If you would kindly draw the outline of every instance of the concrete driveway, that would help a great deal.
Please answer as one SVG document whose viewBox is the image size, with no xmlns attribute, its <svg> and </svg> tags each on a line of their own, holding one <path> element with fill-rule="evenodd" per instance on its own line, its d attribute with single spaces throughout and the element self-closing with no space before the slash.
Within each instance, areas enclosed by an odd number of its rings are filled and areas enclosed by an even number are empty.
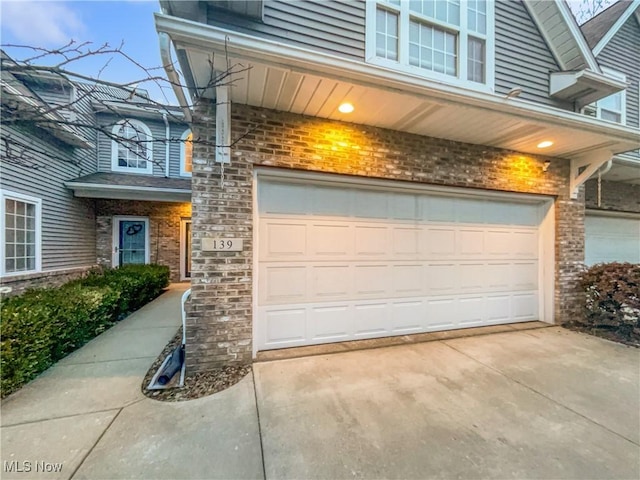
<svg viewBox="0 0 640 480">
<path fill-rule="evenodd" d="M 235 386 L 215 395 L 187 402 L 161 403 L 143 396 L 139 388 L 145 372 L 179 325 L 179 299 L 185 286 L 180 284 L 53 367 L 2 403 L 0 473 L 2 479 L 262 479 L 433 478 L 640 479 L 640 350 L 553 327 L 463 338 L 447 339 L 456 333 L 429 334 L 438 341 L 254 364 L 254 371 Z"/>
<path fill-rule="evenodd" d="M 254 369 L 266 477 L 271 479 L 414 478 L 441 478 L 640 479 L 640 351 L 559 328 L 547 328 L 257 364 Z"/>
</svg>

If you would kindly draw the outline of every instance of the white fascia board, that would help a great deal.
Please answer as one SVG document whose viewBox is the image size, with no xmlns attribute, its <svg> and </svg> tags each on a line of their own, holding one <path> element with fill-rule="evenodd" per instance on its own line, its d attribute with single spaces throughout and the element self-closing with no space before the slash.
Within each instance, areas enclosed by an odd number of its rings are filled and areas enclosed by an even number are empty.
<svg viewBox="0 0 640 480">
<path fill-rule="evenodd" d="M 633 0 L 625 11 L 614 24 L 604 37 L 597 43 L 593 50 L 593 54 L 597 57 L 624 24 L 629 19 L 631 15 L 635 12 L 639 15 L 636 11 L 640 6 L 640 0 Z M 640 22 L 640 18 L 638 18 L 639 24 Z"/>
<path fill-rule="evenodd" d="M 559 10 L 568 28 L 575 40 L 580 50 L 582 55 L 590 69 L 595 72 L 600 73 L 602 72 L 595 58 L 596 53 L 591 50 L 586 41 L 578 25 L 565 0 L 555 0 Z"/>
<path fill-rule="evenodd" d="M 326 76 L 347 82 L 355 82 L 375 88 L 427 97 L 436 102 L 454 104 L 466 108 L 470 106 L 548 124 L 578 129 L 598 134 L 608 134 L 622 140 L 640 143 L 640 136 L 637 129 L 623 125 L 605 124 L 601 121 L 581 114 L 518 99 L 507 99 L 503 96 L 466 89 L 416 75 L 299 47 L 288 45 L 216 27 L 156 13 L 155 17 L 156 29 L 160 32 L 166 32 L 179 47 L 210 53 L 218 54 L 269 65 L 319 76 Z"/>
<path fill-rule="evenodd" d="M 79 182 L 65 182 L 65 186 L 75 191 L 81 191 L 85 193 L 94 192 L 127 192 L 150 193 L 159 194 L 182 195 L 186 195 L 191 196 L 191 189 L 177 189 L 171 188 L 149 187 L 138 186 L 118 185 L 99 184 Z"/>
<path fill-rule="evenodd" d="M 578 101 L 580 107 L 584 106 L 621 91 L 625 90 L 628 86 L 626 82 L 614 79 L 605 75 L 592 72 L 588 70 L 583 70 L 574 72 L 551 72 L 549 90 L 550 95 L 572 101 Z"/>
</svg>

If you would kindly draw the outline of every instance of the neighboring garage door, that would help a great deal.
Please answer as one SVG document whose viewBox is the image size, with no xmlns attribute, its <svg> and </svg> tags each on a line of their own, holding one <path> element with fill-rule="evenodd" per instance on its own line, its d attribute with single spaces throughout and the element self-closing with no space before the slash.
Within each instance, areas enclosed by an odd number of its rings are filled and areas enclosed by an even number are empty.
<svg viewBox="0 0 640 480">
<path fill-rule="evenodd" d="M 623 262 L 640 263 L 640 217 L 632 218 L 596 215 L 587 213 L 585 220 L 585 264 L 590 265 L 602 262 Z"/>
<path fill-rule="evenodd" d="M 258 226 L 256 348 L 260 350 L 534 320 L 540 319 L 540 280 L 539 243 L 540 205 L 443 193 L 411 193 L 352 185 L 300 183 L 258 178 Z"/>
</svg>

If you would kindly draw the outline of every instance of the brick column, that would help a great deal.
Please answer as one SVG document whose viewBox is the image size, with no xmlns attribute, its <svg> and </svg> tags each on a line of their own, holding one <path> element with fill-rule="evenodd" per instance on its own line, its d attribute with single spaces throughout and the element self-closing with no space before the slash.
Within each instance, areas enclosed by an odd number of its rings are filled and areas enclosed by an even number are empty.
<svg viewBox="0 0 640 480">
<path fill-rule="evenodd" d="M 225 365 L 250 363 L 252 358 L 252 235 L 252 165 L 239 156 L 233 156 L 230 164 L 223 167 L 216 163 L 214 147 L 197 143 L 199 138 L 215 143 L 215 115 L 213 106 L 207 100 L 202 100 L 195 110 L 193 167 L 192 178 L 192 296 L 190 309 L 187 319 L 187 367 L 191 372 L 207 370 Z M 243 238 L 244 252 L 214 252 L 202 250 L 202 239 L 214 236 Z"/>
</svg>

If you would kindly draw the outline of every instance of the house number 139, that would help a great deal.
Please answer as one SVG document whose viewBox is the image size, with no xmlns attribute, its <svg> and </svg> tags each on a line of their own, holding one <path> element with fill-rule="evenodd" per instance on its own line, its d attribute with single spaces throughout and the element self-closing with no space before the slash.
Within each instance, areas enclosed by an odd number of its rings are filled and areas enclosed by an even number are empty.
<svg viewBox="0 0 640 480">
<path fill-rule="evenodd" d="M 211 238 L 203 238 L 202 243 L 202 249 L 205 251 L 243 251 L 243 239 L 237 238 L 209 237 Z"/>
</svg>

